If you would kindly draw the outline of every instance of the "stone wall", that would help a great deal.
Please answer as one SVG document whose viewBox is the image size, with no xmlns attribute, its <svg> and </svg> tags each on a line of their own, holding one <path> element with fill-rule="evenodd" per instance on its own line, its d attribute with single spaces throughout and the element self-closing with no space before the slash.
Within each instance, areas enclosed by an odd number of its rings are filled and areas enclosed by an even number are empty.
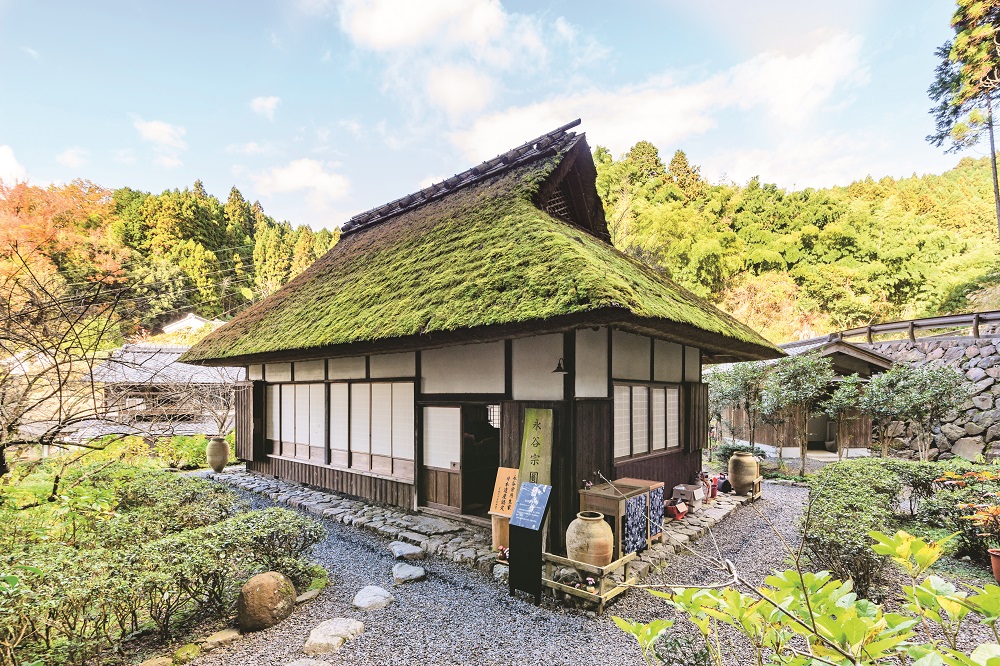
<svg viewBox="0 0 1000 666">
<path fill-rule="evenodd" d="M 957 412 L 946 417 L 939 429 L 935 428 L 931 459 L 946 459 L 957 455 L 972 460 L 983 454 L 990 460 L 1000 458 L 1000 333 L 977 338 L 958 338 L 939 340 L 878 342 L 871 345 L 861 345 L 872 349 L 896 361 L 918 366 L 925 365 L 951 367 L 963 374 L 970 391 L 970 397 Z M 917 458 L 917 447 L 911 427 L 907 423 L 895 422 L 888 433 L 894 440 L 895 454 L 907 458 Z"/>
</svg>

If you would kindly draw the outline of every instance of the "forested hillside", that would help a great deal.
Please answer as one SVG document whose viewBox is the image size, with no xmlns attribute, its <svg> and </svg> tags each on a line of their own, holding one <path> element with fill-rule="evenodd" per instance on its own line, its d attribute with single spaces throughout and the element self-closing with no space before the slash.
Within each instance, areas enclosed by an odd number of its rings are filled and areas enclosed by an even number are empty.
<svg viewBox="0 0 1000 666">
<path fill-rule="evenodd" d="M 870 177 L 845 187 L 790 192 L 754 179 L 745 185 L 708 183 L 681 150 L 664 166 L 654 145 L 641 141 L 617 161 L 604 147 L 595 149 L 599 188 L 615 246 L 661 270 L 702 297 L 706 297 L 778 343 L 871 322 L 997 307 L 995 285 L 1000 282 L 1000 257 L 988 159 L 962 159 L 955 168 L 941 175 L 874 180 Z"/>
<path fill-rule="evenodd" d="M 69 184 L 41 188 L 21 183 L 9 188 L 0 183 L 0 275 L 27 264 L 60 298 L 91 292 L 99 282 L 108 296 L 122 298 L 121 327 L 124 336 L 139 334 L 190 311 L 208 317 L 228 318 L 255 300 L 270 294 L 335 245 L 340 234 L 276 221 L 265 213 L 259 203 L 250 204 L 234 186 L 225 202 L 207 193 L 198 181 L 192 188 L 152 194 L 124 188 L 113 191 L 83 180 Z"/>
<path fill-rule="evenodd" d="M 1000 262 L 988 161 L 966 158 L 945 174 L 875 181 L 870 177 L 843 187 L 792 192 L 753 180 L 746 185 L 708 183 L 680 150 L 664 165 L 655 146 L 642 141 L 618 160 L 602 147 L 595 149 L 598 182 L 614 244 L 779 342 L 876 321 L 1000 307 Z M 84 180 L 45 188 L 20 184 L 0 187 L 0 273 L 23 259 L 63 297 L 90 290 L 100 282 L 109 294 L 123 293 L 122 330 L 125 337 L 152 330 L 185 312 L 226 319 L 254 301 L 275 291 L 336 243 L 340 233 L 277 222 L 233 187 L 225 203 L 206 192 L 199 181 L 188 189 L 152 194 L 124 188 L 112 191 Z"/>
</svg>

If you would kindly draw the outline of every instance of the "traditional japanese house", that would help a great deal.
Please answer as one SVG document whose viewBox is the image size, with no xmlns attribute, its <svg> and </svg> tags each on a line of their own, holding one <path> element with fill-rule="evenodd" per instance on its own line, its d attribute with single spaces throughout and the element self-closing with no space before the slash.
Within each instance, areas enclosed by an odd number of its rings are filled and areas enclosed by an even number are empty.
<svg viewBox="0 0 1000 666">
<path fill-rule="evenodd" d="M 238 407 L 237 452 L 251 470 L 399 506 L 482 515 L 487 509 L 498 467 L 519 467 L 526 408 L 553 410 L 551 539 L 558 545 L 578 506 L 578 489 L 584 479 L 631 477 L 660 480 L 670 485 L 694 480 L 701 467 L 701 448 L 707 437 L 707 390 L 701 379 L 702 363 L 775 358 L 782 353 L 758 334 L 612 246 L 596 184 L 596 169 L 584 135 L 571 132 L 578 120 L 435 185 L 359 215 L 344 225 L 339 243 L 298 278 L 209 335 L 183 356 L 185 363 L 246 366 L 253 388 Z"/>
</svg>

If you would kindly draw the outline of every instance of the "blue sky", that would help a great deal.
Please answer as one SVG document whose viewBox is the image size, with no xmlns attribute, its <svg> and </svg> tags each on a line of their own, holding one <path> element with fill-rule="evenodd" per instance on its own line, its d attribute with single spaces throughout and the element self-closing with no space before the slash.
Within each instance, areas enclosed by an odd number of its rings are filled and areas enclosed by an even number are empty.
<svg viewBox="0 0 1000 666">
<path fill-rule="evenodd" d="M 708 178 L 743 183 L 754 175 L 787 188 L 844 184 L 865 176 L 942 172 L 958 160 L 923 140 L 933 128 L 926 91 L 936 64 L 932 51 L 947 39 L 953 3 L 942 0 L 720 1 L 642 0 L 631 2 L 444 0 L 303 0 L 283 2 L 39 2 L 0 0 L 0 179 L 44 184 L 84 178 L 108 187 L 126 186 L 157 192 L 202 180 L 208 191 L 224 199 L 233 184 L 277 219 L 332 228 L 357 213 L 446 177 L 579 116 L 591 145 L 606 145 L 618 156 L 642 138 L 657 144 L 665 161 L 680 147 Z"/>
</svg>

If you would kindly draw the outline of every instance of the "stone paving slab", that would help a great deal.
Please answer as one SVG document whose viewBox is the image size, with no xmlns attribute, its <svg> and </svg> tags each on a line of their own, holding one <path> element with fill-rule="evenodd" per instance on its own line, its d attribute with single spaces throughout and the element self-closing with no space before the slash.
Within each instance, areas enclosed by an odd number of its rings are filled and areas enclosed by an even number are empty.
<svg viewBox="0 0 1000 666">
<path fill-rule="evenodd" d="M 247 491 L 259 493 L 281 503 L 304 510 L 319 517 L 375 532 L 385 537 L 418 546 L 428 553 L 490 573 L 497 558 L 491 547 L 492 539 L 488 529 L 462 522 L 416 514 L 399 508 L 372 504 L 359 499 L 298 484 L 250 473 L 241 467 L 229 467 L 222 473 L 208 473 L 206 477 Z M 664 525 L 664 539 L 639 555 L 637 559 L 644 566 L 636 566 L 636 572 L 642 578 L 660 564 L 672 558 L 685 556 L 687 547 L 702 537 L 713 527 L 749 500 L 747 496 L 722 495 L 704 505 L 699 512 L 690 514 L 681 520 L 669 520 Z"/>
</svg>

